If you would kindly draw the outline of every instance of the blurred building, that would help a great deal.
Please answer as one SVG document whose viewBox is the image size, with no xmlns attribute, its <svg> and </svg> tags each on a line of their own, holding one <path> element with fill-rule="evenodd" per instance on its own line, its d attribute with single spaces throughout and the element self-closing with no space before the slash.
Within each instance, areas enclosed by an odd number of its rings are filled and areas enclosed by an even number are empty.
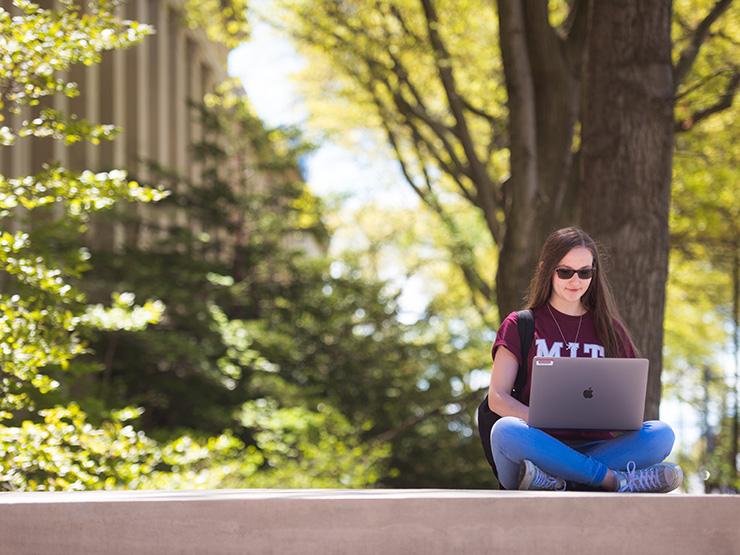
<svg viewBox="0 0 740 555">
<path fill-rule="evenodd" d="M 146 166 L 141 162 L 148 159 L 184 172 L 188 169 L 187 144 L 197 136 L 198 130 L 187 114 L 187 100 L 200 98 L 227 76 L 227 48 L 209 40 L 203 31 L 190 29 L 184 24 L 181 7 L 184 0 L 128 0 L 119 9 L 120 17 L 153 25 L 157 32 L 135 47 L 105 53 L 101 64 L 86 67 L 79 65 L 72 68 L 67 78 L 78 83 L 81 94 L 72 100 L 57 94 L 53 100 L 53 107 L 98 122 L 113 123 L 123 128 L 124 132 L 117 140 L 97 146 L 89 144 L 68 148 L 57 142 L 38 140 L 32 145 L 22 140 L 12 153 L 4 152 L 2 162 L 14 174 L 28 173 L 53 158 L 72 168 L 106 169 L 112 167 L 127 167 L 141 175 L 146 175 Z M 44 9 L 60 8 L 60 0 L 35 0 Z M 11 0 L 1 0 L 0 5 L 10 10 Z"/>
<path fill-rule="evenodd" d="M 98 144 L 82 143 L 66 147 L 61 141 L 41 138 L 20 139 L 13 147 L 0 148 L 0 173 L 11 177 L 37 173 L 44 163 L 57 162 L 68 169 L 101 171 L 123 169 L 143 184 L 163 183 L 169 189 L 197 186 L 201 181 L 201 167 L 192 154 L 192 146 L 203 140 L 203 129 L 191 103 L 199 104 L 204 96 L 227 78 L 227 47 L 208 38 L 202 29 L 190 29 L 185 22 L 183 8 L 185 0 L 126 0 L 118 8 L 119 18 L 151 24 L 156 32 L 134 47 L 104 53 L 100 64 L 89 66 L 75 65 L 64 78 L 78 84 L 80 95 L 71 99 L 58 93 L 35 109 L 50 107 L 97 123 L 117 125 L 123 131 L 116 139 Z M 103 213 L 93 218 L 87 241 L 93 249 L 118 250 L 125 245 L 148 249 L 154 247 L 175 227 L 186 228 L 202 239 L 197 250 L 205 256 L 228 262 L 233 260 L 234 246 L 238 240 L 222 226 L 205 225 L 182 208 L 153 204 L 115 208 L 128 211 L 123 223 Z M 228 166 L 221 168 L 232 187 L 246 187 L 260 191 L 271 190 L 279 178 L 301 179 L 298 168 L 278 172 L 258 170 L 257 154 L 246 148 L 248 170 Z M 307 235 L 297 234 L 288 241 L 308 252 L 320 255 L 325 249 Z M 62 9 L 60 0 L 35 0 L 43 9 Z M 15 125 L 34 115 L 27 109 L 16 117 Z M 10 0 L 0 0 L 0 6 L 13 13 L 14 9 Z M 239 220 L 240 214 L 224 214 L 223 220 Z M 163 178 L 164 173 L 181 177 L 173 179 Z"/>
<path fill-rule="evenodd" d="M 187 28 L 182 11 L 183 0 L 127 0 L 117 10 L 121 18 L 152 24 L 157 33 L 146 38 L 143 43 L 125 50 L 106 51 L 100 64 L 87 67 L 80 65 L 73 66 L 66 78 L 78 84 L 81 95 L 71 99 L 58 94 L 38 108 L 50 107 L 97 123 L 114 124 L 124 130 L 114 141 L 104 141 L 97 145 L 88 143 L 66 146 L 60 141 L 36 138 L 19 140 L 13 147 L 0 149 L 0 172 L 11 177 L 36 173 L 44 163 L 56 161 L 73 170 L 105 171 L 115 168 L 125 169 L 135 178 L 145 183 L 153 181 L 152 166 L 159 166 L 193 180 L 198 170 L 189 153 L 191 144 L 200 139 L 200 126 L 188 106 L 189 101 L 197 101 L 227 77 L 227 48 L 206 38 L 205 32 Z M 97 222 L 92 237 L 99 245 L 114 248 L 126 240 L 126 229 Z M 171 213 L 152 207 L 143 207 L 139 210 L 144 221 L 159 229 L 166 229 L 170 218 L 185 218 L 184 214 Z M 44 9 L 61 8 L 59 0 L 35 0 Z M 127 239 L 148 242 L 146 225 L 135 228 L 144 235 Z M 0 0 L 0 5 L 13 13 L 11 0 Z M 16 119 L 27 119 L 32 113 L 27 110 Z"/>
</svg>

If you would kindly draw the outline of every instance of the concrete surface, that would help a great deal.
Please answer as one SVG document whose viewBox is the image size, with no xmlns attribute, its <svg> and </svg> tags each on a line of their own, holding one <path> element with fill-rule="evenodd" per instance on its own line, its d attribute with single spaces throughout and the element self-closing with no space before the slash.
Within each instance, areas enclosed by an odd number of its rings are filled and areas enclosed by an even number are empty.
<svg viewBox="0 0 740 555">
<path fill-rule="evenodd" d="M 563 493 L 442 490 L 215 490 L 207 491 L 135 491 L 39 493 L 0 493 L 0 554 L 167 554 L 255 553 L 264 554 L 412 554 L 569 553 L 682 554 L 740 554 L 740 496 L 638 495 L 567 492 Z"/>
</svg>

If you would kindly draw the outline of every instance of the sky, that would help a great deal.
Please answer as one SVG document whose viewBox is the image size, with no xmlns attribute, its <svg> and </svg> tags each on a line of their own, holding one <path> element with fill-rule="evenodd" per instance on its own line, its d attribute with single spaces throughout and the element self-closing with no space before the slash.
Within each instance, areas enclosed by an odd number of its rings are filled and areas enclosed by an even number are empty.
<svg viewBox="0 0 740 555">
<path fill-rule="evenodd" d="M 291 125 L 306 126 L 309 115 L 296 86 L 290 77 L 305 68 L 305 61 L 298 55 L 290 42 L 275 30 L 256 18 L 252 23 L 252 39 L 234 50 L 229 57 L 229 74 L 240 78 L 255 109 L 268 126 Z M 349 197 L 350 207 L 360 206 L 364 202 L 377 202 L 393 206 L 416 206 L 416 198 L 406 188 L 397 186 L 403 178 L 395 162 L 349 150 L 326 141 L 317 151 L 306 160 L 308 185 L 317 195 L 325 197 L 338 196 Z"/>
<path fill-rule="evenodd" d="M 259 115 L 268 126 L 289 125 L 306 126 L 309 116 L 305 105 L 291 76 L 302 70 L 306 63 L 295 50 L 289 40 L 264 23 L 253 19 L 252 39 L 233 51 L 229 58 L 229 72 L 232 76 L 240 78 L 249 97 Z M 343 198 L 340 208 L 346 215 L 368 203 L 376 203 L 386 206 L 415 206 L 416 200 L 405 185 L 397 164 L 390 160 L 382 161 L 376 156 L 366 156 L 326 141 L 317 151 L 305 160 L 306 178 L 309 188 L 318 196 L 328 199 Z M 698 414 L 677 401 L 664 400 L 661 406 L 661 419 L 669 423 L 678 434 L 674 454 L 693 445 L 699 438 Z M 402 307 L 408 321 L 412 322 L 424 308 L 427 298 L 423 285 L 413 280 L 403 285 Z M 692 484 L 691 491 L 700 491 L 699 482 Z"/>
</svg>

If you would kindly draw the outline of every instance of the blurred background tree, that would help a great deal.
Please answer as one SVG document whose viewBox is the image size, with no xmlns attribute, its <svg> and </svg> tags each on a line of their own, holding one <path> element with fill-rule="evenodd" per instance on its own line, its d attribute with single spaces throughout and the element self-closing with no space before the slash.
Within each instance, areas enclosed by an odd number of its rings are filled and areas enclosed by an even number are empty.
<svg viewBox="0 0 740 555">
<path fill-rule="evenodd" d="M 93 174 L 90 170 L 76 173 L 56 165 L 48 165 L 37 175 L 0 178 L 0 217 L 6 227 L 24 228 L 42 212 L 64 223 L 56 227 L 56 233 L 49 233 L 50 224 L 42 226 L 48 239 L 55 234 L 57 241 L 43 242 L 26 231 L 2 232 L 0 255 L 4 271 L 2 277 L 0 338 L 2 346 L 2 376 L 0 395 L 0 449 L 2 464 L 0 483 L 4 488 L 56 489 L 104 483 L 109 478 L 126 481 L 123 471 L 100 477 L 94 464 L 89 466 L 83 436 L 96 436 L 98 445 L 118 441 L 109 428 L 95 429 L 84 425 L 84 415 L 77 414 L 75 405 L 54 407 L 37 414 L 35 400 L 59 388 L 59 382 L 50 375 L 67 370 L 71 360 L 85 350 L 81 329 L 94 324 L 97 317 L 85 304 L 84 294 L 70 283 L 87 266 L 88 252 L 78 243 L 69 243 L 70 232 L 84 227 L 90 213 L 109 207 L 118 200 L 152 201 L 162 199 L 163 193 L 128 180 L 124 171 Z M 84 19 L 70 2 L 59 12 L 46 11 L 29 2 L 15 2 L 20 14 L 12 18 L 6 10 L 0 10 L 0 34 L 3 38 L 3 65 L 0 77 L 0 107 L 4 124 L 10 114 L 20 114 L 23 107 L 36 107 L 42 98 L 55 94 L 77 95 L 77 87 L 56 76 L 75 63 L 91 64 L 98 62 L 103 51 L 133 45 L 152 31 L 149 27 L 116 19 L 111 12 L 112 3 L 100 2 Z M 81 140 L 96 141 L 111 138 L 115 130 L 47 109 L 16 127 L 2 126 L 2 145 L 7 146 L 31 136 L 47 136 L 70 144 Z M 141 326 L 157 320 L 160 308 L 152 302 L 144 305 Z M 71 470 L 78 451 L 85 452 L 79 469 L 88 479 Z M 120 450 L 105 454 L 114 463 L 124 462 Z"/>
<path fill-rule="evenodd" d="M 489 482 L 468 407 L 475 397 L 459 377 L 462 352 L 478 353 L 488 348 L 488 341 L 458 325 L 455 332 L 430 310 L 429 318 L 413 326 L 401 324 L 396 290 L 369 272 L 361 272 L 357 258 L 329 259 L 323 254 L 331 234 L 323 222 L 323 209 L 296 171 L 298 157 L 309 148 L 294 129 L 266 129 L 254 114 L 249 102 L 228 84 L 192 108 L 206 130 L 203 142 L 194 145 L 193 154 L 201 163 L 203 180 L 196 183 L 158 168 L 173 192 L 159 204 L 186 210 L 185 226 L 170 228 L 165 239 L 144 248 L 127 248 L 121 252 L 92 251 L 95 265 L 80 283 L 103 300 L 119 289 L 161 300 L 168 308 L 160 323 L 143 331 L 117 330 L 97 332 L 90 340 L 93 352 L 72 364 L 76 380 L 66 380 L 66 391 L 90 414 L 106 413 L 123 398 L 144 409 L 141 422 L 145 432 L 162 441 L 171 441 L 184 431 L 209 435 L 227 429 L 244 444 L 262 453 L 261 441 L 271 413 L 279 423 L 283 414 L 299 415 L 312 423 L 303 438 L 286 428 L 283 433 L 308 447 L 323 423 L 340 422 L 343 435 L 334 438 L 328 430 L 321 432 L 335 454 L 347 452 L 346 463 L 329 473 L 331 456 L 315 450 L 285 458 L 278 473 L 283 485 L 336 484 L 432 485 L 436 484 L 482 486 Z M 237 240 L 232 253 L 223 258 L 215 230 L 222 225 Z M 298 470 L 290 480 L 289 461 L 303 468 L 316 463 L 313 475 Z M 355 478 L 330 481 L 342 469 L 354 468 Z M 271 182 L 266 188 L 255 178 L 261 170 L 270 172 Z M 255 483 L 233 475 L 223 481 L 234 486 Z M 263 407 L 261 417 L 245 416 L 246 407 Z M 263 462 L 258 480 L 270 469 Z M 124 220 L 136 216 L 120 213 Z"/>
<path fill-rule="evenodd" d="M 183 274 L 178 266 L 142 266 L 143 252 L 130 277 L 124 273 L 107 283 L 95 272 L 88 276 L 90 252 L 79 242 L 91 212 L 111 207 L 117 200 L 161 201 L 166 194 L 128 180 L 124 171 L 74 173 L 58 166 L 46 166 L 40 175 L 0 179 L 2 217 L 13 227 L 27 226 L 30 232 L 2 233 L 2 334 L 3 362 L 0 484 L 7 489 L 88 489 L 122 487 L 215 487 L 231 485 L 304 485 L 311 480 L 329 485 L 360 486 L 377 480 L 377 467 L 388 454 L 385 444 L 361 445 L 350 422 L 328 406 L 300 411 L 266 410 L 262 401 L 247 406 L 240 397 L 239 414 L 231 415 L 227 395 L 242 379 L 234 373 L 270 365 L 249 347 L 234 322 L 225 319 L 214 301 L 228 276 L 209 271 L 221 267 L 194 262 L 191 251 Z M 150 27 L 116 19 L 111 2 L 92 3 L 84 17 L 71 1 L 58 13 L 24 2 L 15 3 L 22 14 L 11 19 L 8 12 L 0 11 L 0 22 L 13 63 L 3 68 L 3 107 L 12 114 L 58 91 L 74 96 L 77 87 L 51 75 L 76 63 L 98 63 L 102 51 L 134 44 L 151 31 Z M 270 226 L 307 230 L 320 224 L 301 183 L 291 183 L 271 196 L 268 202 L 281 201 L 285 212 L 262 211 L 263 205 L 251 207 L 264 217 L 253 229 L 255 236 L 244 249 L 268 249 L 286 238 Z M 17 129 L 2 127 L 5 146 L 24 136 L 50 136 L 68 142 L 111 138 L 115 129 L 71 118 L 50 110 Z M 115 375 L 117 361 L 125 361 L 133 383 L 146 383 L 147 361 L 166 371 L 172 366 L 194 379 L 156 383 L 141 395 L 134 387 L 121 393 L 126 384 Z M 113 306 L 89 305 L 84 290 L 99 298 L 106 285 L 136 285 L 139 279 L 172 304 L 166 311 L 160 298 L 135 307 L 133 293 L 116 293 L 112 286 Z M 238 202 L 220 187 L 212 167 L 212 196 L 189 204 L 196 214 L 217 217 L 220 202 Z M 166 442 L 155 440 L 125 423 L 141 415 L 142 409 L 116 409 L 122 401 L 152 401 L 149 427 Z M 258 128 L 257 119 L 244 111 L 245 103 L 233 99 L 216 117 L 222 122 L 239 115 L 239 123 Z M 177 399 L 186 392 L 202 401 L 173 414 L 156 412 L 158 398 Z M 228 430 L 216 437 L 208 437 L 207 431 L 220 431 L 236 417 L 243 423 L 242 433 L 251 439 L 248 446 Z M 131 335 L 161 321 L 128 352 L 115 349 Z M 169 333 L 182 311 L 192 318 L 190 333 Z M 103 333 L 109 333 L 99 364 L 92 355 Z M 192 303 L 194 289 L 201 289 L 201 303 Z M 151 260 L 162 260 L 163 253 L 147 253 Z M 156 284 L 173 277 L 163 292 Z M 239 359 L 240 367 L 228 360 L 229 354 Z M 224 155 L 244 155 L 238 148 Z M 198 438 L 180 431 L 187 426 Z M 183 262 L 172 255 L 165 263 Z M 101 272 L 109 268 L 102 259 Z M 48 208 L 40 218 L 36 212 Z"/>
</svg>

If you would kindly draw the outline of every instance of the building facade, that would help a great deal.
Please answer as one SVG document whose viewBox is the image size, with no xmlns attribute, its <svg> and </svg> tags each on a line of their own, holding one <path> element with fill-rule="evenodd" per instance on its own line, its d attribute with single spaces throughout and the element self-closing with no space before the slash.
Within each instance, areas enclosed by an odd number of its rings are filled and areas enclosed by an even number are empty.
<svg viewBox="0 0 740 555">
<path fill-rule="evenodd" d="M 22 139 L 11 147 L 0 148 L 0 173 L 9 176 L 29 175 L 38 172 L 44 163 L 55 162 L 73 170 L 105 171 L 116 168 L 126 170 L 134 178 L 145 184 L 157 182 L 151 167 L 158 166 L 191 180 L 197 178 L 199 168 L 190 155 L 190 146 L 201 139 L 201 127 L 189 107 L 189 102 L 200 102 L 204 96 L 227 77 L 227 48 L 207 38 L 204 30 L 187 28 L 183 12 L 184 0 L 128 0 L 117 8 L 120 18 L 151 24 L 156 32 L 134 47 L 104 53 L 100 64 L 89 66 L 75 65 L 64 78 L 78 84 L 80 95 L 74 98 L 56 95 L 37 108 L 50 107 L 97 123 L 114 124 L 123 130 L 113 141 L 103 141 L 98 145 L 87 143 L 66 146 L 60 141 L 40 138 Z M 182 211 L 164 210 L 149 206 L 142 206 L 137 209 L 145 225 L 136 227 L 136 237 L 128 237 L 124 226 L 107 226 L 100 222 L 94 223 L 95 232 L 90 235 L 99 245 L 115 248 L 127 241 L 148 243 L 155 239 L 145 229 L 167 229 L 170 221 L 177 220 L 183 225 L 186 216 Z M 60 0 L 35 0 L 44 9 L 61 9 Z M 29 108 L 15 117 L 14 126 L 33 115 Z M 12 13 L 14 9 L 10 0 L 0 0 L 0 5 Z"/>
</svg>

